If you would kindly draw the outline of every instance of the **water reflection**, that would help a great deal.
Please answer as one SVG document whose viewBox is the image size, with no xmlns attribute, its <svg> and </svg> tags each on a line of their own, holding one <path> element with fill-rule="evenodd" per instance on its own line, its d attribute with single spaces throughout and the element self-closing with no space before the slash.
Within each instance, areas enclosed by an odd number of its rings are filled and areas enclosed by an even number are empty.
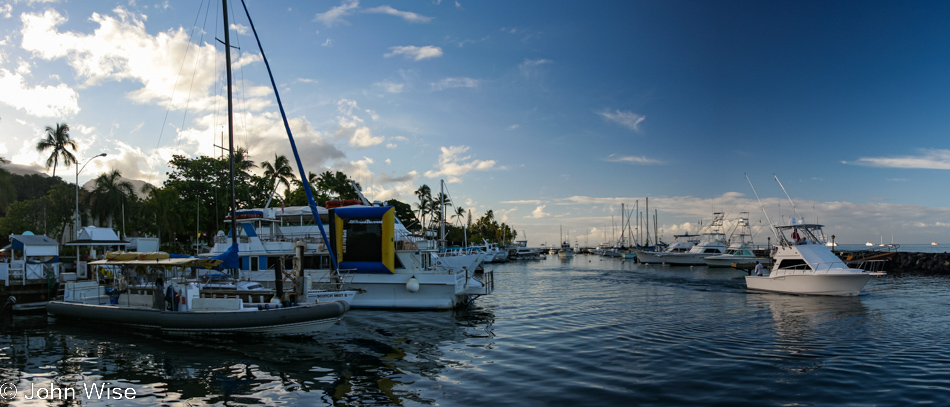
<svg viewBox="0 0 950 407">
<path fill-rule="evenodd" d="M 786 362 L 792 364 L 788 368 L 794 371 L 804 372 L 821 367 L 823 360 L 853 351 L 848 348 L 848 343 L 866 339 L 868 310 L 860 297 L 805 296 L 773 294 L 749 295 L 749 302 L 766 309 L 770 312 L 773 337 L 770 343 L 766 343 L 764 353 L 770 353 Z"/>
<path fill-rule="evenodd" d="M 107 382 L 116 387 L 129 387 L 136 391 L 136 399 L 122 404 L 152 405 L 157 403 L 226 404 L 358 405 L 369 404 L 401 405 L 407 403 L 435 404 L 435 398 L 423 395 L 426 386 L 437 387 L 447 368 L 464 367 L 477 357 L 472 354 L 473 349 L 492 346 L 494 314 L 490 309 L 473 307 L 452 312 L 430 312 L 410 313 L 367 311 L 351 311 L 341 324 L 321 334 L 289 337 L 270 337 L 258 336 L 198 339 L 170 339 L 138 333 L 127 333 L 47 323 L 45 317 L 12 320 L 0 326 L 0 381 L 17 384 L 20 389 L 29 388 L 32 384 L 80 389 L 86 384 Z"/>
</svg>

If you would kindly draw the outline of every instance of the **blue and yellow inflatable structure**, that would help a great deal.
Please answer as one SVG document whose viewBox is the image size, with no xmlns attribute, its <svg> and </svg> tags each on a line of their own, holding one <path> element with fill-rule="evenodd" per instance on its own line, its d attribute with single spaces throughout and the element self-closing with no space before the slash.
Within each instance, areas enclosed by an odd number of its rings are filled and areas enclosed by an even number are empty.
<svg viewBox="0 0 950 407">
<path fill-rule="evenodd" d="M 344 269 L 355 269 L 360 273 L 395 273 L 395 247 L 394 243 L 395 213 L 394 207 L 345 207 L 329 209 L 330 229 L 332 234 L 331 243 L 339 268 Z"/>
</svg>

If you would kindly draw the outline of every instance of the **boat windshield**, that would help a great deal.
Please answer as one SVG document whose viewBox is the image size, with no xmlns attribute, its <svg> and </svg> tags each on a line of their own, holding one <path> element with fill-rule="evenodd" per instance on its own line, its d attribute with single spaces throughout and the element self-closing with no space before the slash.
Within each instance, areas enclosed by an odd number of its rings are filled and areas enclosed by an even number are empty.
<svg viewBox="0 0 950 407">
<path fill-rule="evenodd" d="M 822 229 L 823 225 L 811 224 L 798 224 L 792 225 L 780 226 L 776 228 L 781 245 L 785 246 L 789 246 L 811 244 L 824 244 L 826 240 Z"/>
</svg>

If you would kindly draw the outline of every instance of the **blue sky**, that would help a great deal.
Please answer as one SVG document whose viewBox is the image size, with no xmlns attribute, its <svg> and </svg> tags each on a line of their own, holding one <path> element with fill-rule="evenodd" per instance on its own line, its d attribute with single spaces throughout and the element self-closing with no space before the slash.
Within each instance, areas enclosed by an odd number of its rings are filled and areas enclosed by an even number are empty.
<svg viewBox="0 0 950 407">
<path fill-rule="evenodd" d="M 339 1 L 300 2 L 248 0 L 248 6 L 271 64 L 308 171 L 341 170 L 359 180 L 371 198 L 416 202 L 413 191 L 424 183 L 436 190 L 443 178 L 454 201 L 478 217 L 490 209 L 535 245 L 556 243 L 560 235 L 584 245 L 618 238 L 622 202 L 629 207 L 649 197 L 664 236 L 699 229 L 699 222 L 722 210 L 730 220 L 746 210 L 754 223 L 766 222 L 744 175 L 748 173 L 774 223 L 795 214 L 772 175 L 778 175 L 806 220 L 823 222 L 844 244 L 883 240 L 904 243 L 950 242 L 950 209 L 946 181 L 950 167 L 950 23 L 950 3 L 934 1 L 626 1 L 604 2 L 550 1 Z M 47 124 L 69 123 L 82 160 L 104 151 L 109 156 L 92 161 L 80 176 L 81 183 L 113 167 L 129 177 L 160 184 L 171 154 L 213 155 L 223 127 L 223 54 L 219 2 L 153 1 L 0 1 L 0 154 L 15 164 L 40 168 L 44 159 L 33 148 Z M 259 163 L 289 151 L 263 65 L 239 4 L 232 4 L 232 41 L 242 49 L 233 55 L 237 93 L 236 141 Z M 74 167 L 56 172 L 72 183 Z"/>
</svg>

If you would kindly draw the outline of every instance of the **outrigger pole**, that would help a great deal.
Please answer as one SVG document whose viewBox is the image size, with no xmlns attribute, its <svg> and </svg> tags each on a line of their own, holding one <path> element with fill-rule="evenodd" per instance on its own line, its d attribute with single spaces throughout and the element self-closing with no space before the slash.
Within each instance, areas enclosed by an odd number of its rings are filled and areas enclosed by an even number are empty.
<svg viewBox="0 0 950 407">
<path fill-rule="evenodd" d="M 804 222 L 804 216 L 800 214 L 800 213 L 792 200 L 782 184 L 778 178 L 777 175 L 773 174 L 773 176 L 782 189 L 784 193 L 785 193 L 793 208 L 796 214 L 799 218 L 800 219 Z"/>
<path fill-rule="evenodd" d="M 776 230 L 762 204 L 757 194 L 751 181 L 745 172 L 745 176 L 751 187 L 759 205 L 763 212 L 769 224 L 770 228 L 777 240 L 781 240 Z"/>
</svg>

